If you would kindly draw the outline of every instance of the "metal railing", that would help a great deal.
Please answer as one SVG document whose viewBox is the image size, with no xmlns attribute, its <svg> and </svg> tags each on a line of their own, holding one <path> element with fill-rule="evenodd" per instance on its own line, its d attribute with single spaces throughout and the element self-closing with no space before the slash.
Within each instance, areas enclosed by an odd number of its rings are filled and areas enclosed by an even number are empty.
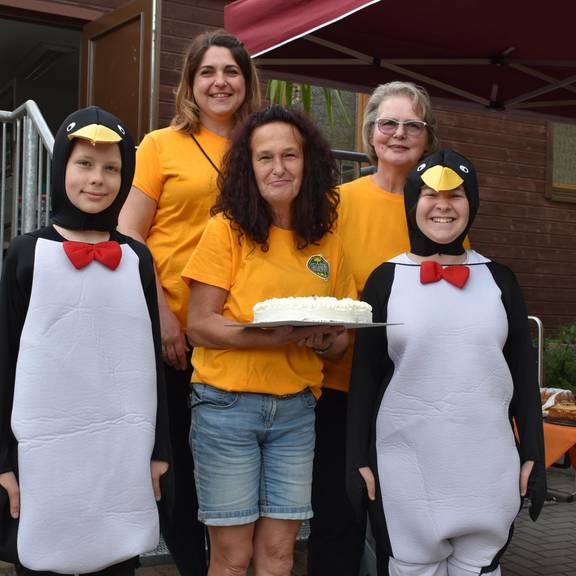
<svg viewBox="0 0 576 576">
<path fill-rule="evenodd" d="M 340 178 L 340 183 L 348 182 L 366 174 L 374 171 L 374 167 L 372 166 L 368 157 L 366 154 L 358 152 L 341 150 L 333 150 L 333 153 L 338 163 Z"/>
<path fill-rule="evenodd" d="M 529 321 L 531 321 L 535 324 L 537 333 L 536 345 L 537 357 L 538 381 L 539 387 L 544 387 L 544 329 L 543 324 L 540 318 L 536 316 L 528 316 Z"/>
<path fill-rule="evenodd" d="M 39 228 L 49 223 L 50 191 L 50 169 L 54 138 L 36 103 L 29 100 L 13 111 L 0 111 L 0 119 L 1 133 L 0 137 L 1 153 L 0 196 L 0 270 L 2 266 L 4 251 L 11 239 L 20 234 Z"/>
</svg>

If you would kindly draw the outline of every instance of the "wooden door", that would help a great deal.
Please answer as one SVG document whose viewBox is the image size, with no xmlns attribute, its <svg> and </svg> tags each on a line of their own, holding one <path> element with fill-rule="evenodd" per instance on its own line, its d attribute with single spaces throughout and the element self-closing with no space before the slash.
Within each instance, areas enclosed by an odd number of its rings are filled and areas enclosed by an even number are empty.
<svg viewBox="0 0 576 576">
<path fill-rule="evenodd" d="M 115 114 L 125 122 L 131 130 L 136 142 L 140 141 L 145 134 L 156 127 L 157 117 L 157 101 L 158 79 L 157 74 L 158 52 L 159 0 L 135 0 L 89 23 L 83 28 L 80 100 L 81 106 L 97 105 Z"/>
</svg>

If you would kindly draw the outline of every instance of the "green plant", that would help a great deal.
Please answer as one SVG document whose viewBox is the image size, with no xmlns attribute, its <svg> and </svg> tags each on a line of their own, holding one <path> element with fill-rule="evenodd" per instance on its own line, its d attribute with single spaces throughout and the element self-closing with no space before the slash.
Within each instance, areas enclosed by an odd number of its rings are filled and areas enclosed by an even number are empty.
<svg viewBox="0 0 576 576">
<path fill-rule="evenodd" d="M 312 106 L 313 89 L 311 85 L 295 83 L 290 81 L 278 80 L 271 79 L 267 84 L 266 97 L 271 103 L 286 106 L 300 105 L 307 114 L 311 114 Z M 334 120 L 335 104 L 347 124 L 351 126 L 351 121 L 339 90 L 330 88 L 322 88 L 322 92 L 328 121 L 330 126 L 334 126 Z"/>
<path fill-rule="evenodd" d="M 561 327 L 551 336 L 545 338 L 544 347 L 544 357 L 545 385 L 548 387 L 555 387 L 569 389 L 576 392 L 576 324 L 569 324 Z"/>
</svg>

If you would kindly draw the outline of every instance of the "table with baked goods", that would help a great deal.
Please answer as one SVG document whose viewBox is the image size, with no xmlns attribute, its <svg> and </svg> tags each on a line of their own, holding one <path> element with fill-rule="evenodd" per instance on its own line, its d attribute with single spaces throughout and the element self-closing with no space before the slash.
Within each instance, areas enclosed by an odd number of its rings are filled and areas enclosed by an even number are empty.
<svg viewBox="0 0 576 576">
<path fill-rule="evenodd" d="M 546 466 L 548 468 L 568 453 L 572 467 L 576 468 L 576 400 L 572 391 L 559 388 L 540 388 L 544 421 L 544 431 Z"/>
<path fill-rule="evenodd" d="M 567 453 L 569 454 L 572 466 L 576 468 L 576 426 L 572 425 L 563 425 L 549 422 L 544 419 L 545 460 L 547 468 L 560 459 Z"/>
</svg>

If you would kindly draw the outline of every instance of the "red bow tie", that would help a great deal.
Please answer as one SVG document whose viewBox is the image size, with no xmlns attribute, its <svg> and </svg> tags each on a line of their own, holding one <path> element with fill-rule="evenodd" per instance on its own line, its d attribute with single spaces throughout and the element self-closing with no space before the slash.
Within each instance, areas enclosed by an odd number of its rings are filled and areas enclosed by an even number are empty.
<svg viewBox="0 0 576 576">
<path fill-rule="evenodd" d="M 122 255 L 122 251 L 117 241 L 109 241 L 92 244 L 69 241 L 64 241 L 63 246 L 65 251 L 72 264 L 78 269 L 82 269 L 95 259 L 103 264 L 114 271 L 119 265 Z"/>
<path fill-rule="evenodd" d="M 445 268 L 436 262 L 432 261 L 426 261 L 421 264 L 420 271 L 420 281 L 424 284 L 436 282 L 443 278 L 450 283 L 459 288 L 463 288 L 468 279 L 470 271 L 468 267 L 463 265 L 452 265 Z"/>
</svg>

